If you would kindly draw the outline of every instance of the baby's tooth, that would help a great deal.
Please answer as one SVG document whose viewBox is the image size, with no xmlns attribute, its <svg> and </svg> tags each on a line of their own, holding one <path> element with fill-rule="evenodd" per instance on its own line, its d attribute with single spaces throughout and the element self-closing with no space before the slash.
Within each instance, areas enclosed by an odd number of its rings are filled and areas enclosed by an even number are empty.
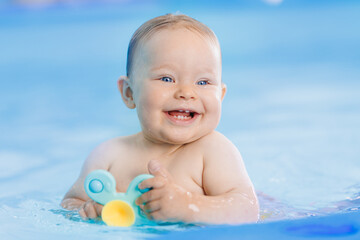
<svg viewBox="0 0 360 240">
<path fill-rule="evenodd" d="M 178 115 L 174 115 L 175 118 L 179 120 L 186 120 L 191 119 L 191 116 L 186 116 Z"/>
</svg>

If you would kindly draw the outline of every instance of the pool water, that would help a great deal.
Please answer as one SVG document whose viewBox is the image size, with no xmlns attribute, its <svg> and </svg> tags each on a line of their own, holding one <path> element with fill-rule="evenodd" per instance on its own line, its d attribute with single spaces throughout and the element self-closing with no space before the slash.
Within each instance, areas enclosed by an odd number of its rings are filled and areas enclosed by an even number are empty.
<svg viewBox="0 0 360 240">
<path fill-rule="evenodd" d="M 360 22 L 360 4 L 355 1 L 342 2 L 338 1 L 285 1 L 277 6 L 248 1 L 224 4 L 200 1 L 196 3 L 155 1 L 68 5 L 55 4 L 44 8 L 13 5 L 5 2 L 0 5 L 0 239 L 63 239 L 67 237 L 93 239 L 134 239 L 160 236 L 166 233 L 183 232 L 195 227 L 184 225 L 131 228 L 110 228 L 99 222 L 85 222 L 75 213 L 61 209 L 59 204 L 64 194 L 77 177 L 84 159 L 95 146 L 105 140 L 116 136 L 131 134 L 140 131 L 135 112 L 125 107 L 117 90 L 116 79 L 125 72 L 126 50 L 131 35 L 139 25 L 150 18 L 169 12 L 179 11 L 194 17 L 210 26 L 218 36 L 222 46 L 223 62 L 223 79 L 229 89 L 224 101 L 222 119 L 218 129 L 237 145 L 242 154 L 250 176 L 257 190 L 261 206 L 261 223 L 338 213 L 358 213 L 360 204 L 360 72 L 360 33 L 357 28 Z"/>
</svg>

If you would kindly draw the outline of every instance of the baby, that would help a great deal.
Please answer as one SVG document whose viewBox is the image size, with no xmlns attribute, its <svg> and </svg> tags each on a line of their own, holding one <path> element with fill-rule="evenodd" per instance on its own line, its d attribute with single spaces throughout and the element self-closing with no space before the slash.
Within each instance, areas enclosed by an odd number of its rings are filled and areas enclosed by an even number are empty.
<svg viewBox="0 0 360 240">
<path fill-rule="evenodd" d="M 259 213 L 258 201 L 240 154 L 236 147 L 224 136 L 215 130 L 220 120 L 222 100 L 226 91 L 226 87 L 221 78 L 221 53 L 218 41 L 214 33 L 208 27 L 194 19 L 184 15 L 167 14 L 150 20 L 139 27 L 132 37 L 128 50 L 127 76 L 121 76 L 118 82 L 118 87 L 124 102 L 129 109 L 136 108 L 142 131 L 130 136 L 114 138 L 99 145 L 86 160 L 79 177 L 63 199 L 61 205 L 68 210 L 78 210 L 83 219 L 99 217 L 102 206 L 89 199 L 83 187 L 86 176 L 95 169 L 106 169 L 116 178 L 117 191 L 125 193 L 129 184 L 138 174 L 150 173 L 155 177 L 145 180 L 139 185 L 140 189 L 153 188 L 140 196 L 136 202 L 149 218 L 157 221 L 218 224 L 234 224 L 257 221 Z"/>
</svg>

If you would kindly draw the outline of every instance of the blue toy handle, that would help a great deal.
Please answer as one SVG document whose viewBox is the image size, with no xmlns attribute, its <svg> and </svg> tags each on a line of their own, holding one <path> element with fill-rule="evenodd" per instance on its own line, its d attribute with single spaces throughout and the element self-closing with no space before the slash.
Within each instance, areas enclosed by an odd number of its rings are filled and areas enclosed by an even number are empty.
<svg viewBox="0 0 360 240">
<path fill-rule="evenodd" d="M 116 197 L 116 182 L 114 178 L 108 171 L 102 170 L 96 170 L 92 172 L 87 176 L 84 184 L 85 190 L 87 194 L 91 199 L 100 204 L 104 205 Z"/>
</svg>

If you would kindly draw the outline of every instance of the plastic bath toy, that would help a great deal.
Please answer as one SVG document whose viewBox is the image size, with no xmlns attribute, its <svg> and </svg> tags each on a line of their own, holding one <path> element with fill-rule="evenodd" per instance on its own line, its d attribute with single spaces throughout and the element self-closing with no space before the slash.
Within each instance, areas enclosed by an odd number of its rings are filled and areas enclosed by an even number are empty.
<svg viewBox="0 0 360 240">
<path fill-rule="evenodd" d="M 140 190 L 138 187 L 139 183 L 154 176 L 145 173 L 136 177 L 135 177 L 129 186 L 126 193 L 120 193 L 116 192 L 116 182 L 113 176 L 108 171 L 102 170 L 95 170 L 87 176 L 84 184 L 85 190 L 88 196 L 97 203 L 104 205 L 101 215 L 103 221 L 110 226 L 120 226 L 125 227 L 133 225 L 155 225 L 155 222 L 147 219 L 145 215 L 135 203 L 135 200 L 144 193 L 151 189 Z"/>
</svg>

